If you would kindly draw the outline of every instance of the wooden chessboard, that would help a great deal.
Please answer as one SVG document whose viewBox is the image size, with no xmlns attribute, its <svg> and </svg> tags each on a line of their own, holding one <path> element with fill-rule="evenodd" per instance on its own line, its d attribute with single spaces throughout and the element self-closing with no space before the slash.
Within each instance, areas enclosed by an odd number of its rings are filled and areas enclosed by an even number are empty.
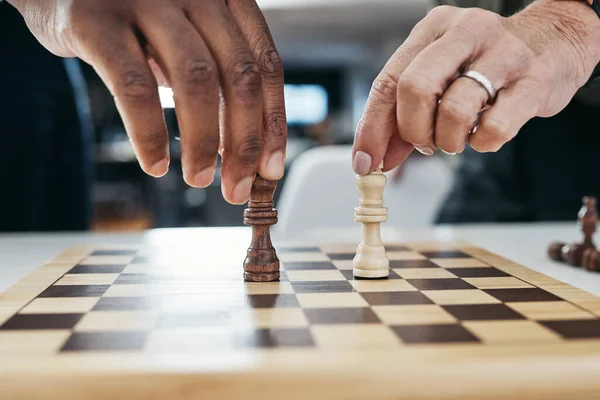
<svg viewBox="0 0 600 400">
<path fill-rule="evenodd" d="M 463 242 L 387 243 L 392 270 L 388 280 L 360 280 L 352 278 L 352 261 L 356 245 L 333 245 L 281 244 L 276 247 L 283 266 L 280 283 L 245 283 L 242 277 L 243 244 L 238 244 L 223 252 L 223 246 L 199 246 L 184 253 L 167 245 L 136 249 L 116 246 L 73 247 L 45 265 L 0 296 L 0 398 L 72 399 L 193 398 L 314 398 L 415 399 L 576 398 L 600 392 L 600 298 Z"/>
</svg>

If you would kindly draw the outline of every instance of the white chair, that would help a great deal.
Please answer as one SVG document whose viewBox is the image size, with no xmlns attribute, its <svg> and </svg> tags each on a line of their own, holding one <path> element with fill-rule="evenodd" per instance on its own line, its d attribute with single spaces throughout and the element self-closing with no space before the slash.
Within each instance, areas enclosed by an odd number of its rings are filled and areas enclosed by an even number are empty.
<svg viewBox="0 0 600 400">
<path fill-rule="evenodd" d="M 293 163 L 287 176 L 277 206 L 279 210 L 279 223 L 272 228 L 275 234 L 289 237 L 304 234 L 319 228 L 348 228 L 357 226 L 353 214 L 359 200 L 359 192 L 356 186 L 356 177 L 351 166 L 352 146 L 326 146 L 312 149 L 298 156 Z M 428 157 L 411 156 L 403 165 L 403 175 L 398 183 L 393 182 L 391 172 L 385 173 L 389 180 L 384 193 L 384 204 L 388 209 L 388 225 L 404 229 L 420 228 L 431 226 L 436 213 L 452 184 L 453 168 L 444 158 L 436 156 Z"/>
</svg>

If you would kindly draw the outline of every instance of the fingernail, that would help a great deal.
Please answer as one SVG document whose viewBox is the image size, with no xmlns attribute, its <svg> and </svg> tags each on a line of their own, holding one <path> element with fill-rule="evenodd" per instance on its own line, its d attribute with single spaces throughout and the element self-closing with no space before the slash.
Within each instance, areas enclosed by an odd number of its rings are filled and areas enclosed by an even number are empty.
<svg viewBox="0 0 600 400">
<path fill-rule="evenodd" d="M 231 200 L 233 204 L 243 204 L 247 202 L 250 196 L 250 194 L 254 180 L 254 177 L 247 177 L 238 183 L 234 188 L 232 194 L 232 198 Z"/>
<path fill-rule="evenodd" d="M 353 162 L 353 168 L 356 174 L 363 176 L 367 175 L 370 171 L 372 163 L 372 157 L 366 153 L 361 151 L 357 151 L 354 157 Z"/>
<path fill-rule="evenodd" d="M 448 152 L 440 148 L 440 149 L 443 153 L 448 155 L 453 156 L 457 154 L 456 152 L 452 153 L 453 152 Z"/>
<path fill-rule="evenodd" d="M 169 167 L 169 160 L 165 158 L 165 159 L 162 160 L 152 165 L 148 171 L 148 174 L 156 178 L 159 178 L 167 174 Z"/>
<path fill-rule="evenodd" d="M 268 178 L 272 180 L 276 180 L 281 179 L 284 173 L 284 156 L 282 151 L 277 151 L 271 155 L 267 162 L 266 168 L 265 172 Z"/>
<path fill-rule="evenodd" d="M 424 155 L 430 156 L 434 154 L 435 152 L 436 151 L 429 147 L 419 147 L 415 146 L 415 149 L 419 152 Z"/>
<path fill-rule="evenodd" d="M 208 187 L 213 181 L 214 179 L 215 168 L 210 167 L 195 175 L 195 176 L 192 183 L 195 187 L 204 188 Z"/>
</svg>

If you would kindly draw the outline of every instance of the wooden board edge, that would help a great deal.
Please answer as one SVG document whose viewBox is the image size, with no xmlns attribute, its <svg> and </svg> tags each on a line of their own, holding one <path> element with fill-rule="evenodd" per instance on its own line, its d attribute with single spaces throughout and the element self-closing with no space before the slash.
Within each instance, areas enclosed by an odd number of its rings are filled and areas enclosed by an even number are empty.
<svg viewBox="0 0 600 400">
<path fill-rule="evenodd" d="M 364 354 L 354 357 L 347 355 L 317 364 L 308 356 L 299 353 L 293 358 L 289 369 L 277 368 L 277 364 L 268 363 L 269 359 L 243 361 L 237 366 L 224 364 L 222 370 L 216 371 L 184 360 L 180 363 L 166 357 L 157 369 L 158 361 L 151 364 L 140 362 L 138 369 L 124 372 L 118 368 L 99 372 L 89 365 L 77 370 L 73 362 L 71 373 L 65 373 L 58 359 L 50 360 L 46 363 L 36 363 L 36 368 L 18 374 L 0 367 L 0 398 L 92 399 L 166 398 L 180 400 L 205 397 L 210 398 L 218 393 L 218 399 L 258 398 L 263 399 L 331 399 L 362 398 L 375 400 L 392 399 L 513 399 L 518 392 L 518 398 L 537 399 L 555 399 L 587 398 L 600 392 L 600 356 L 597 351 L 592 354 L 575 356 L 566 354 L 554 357 L 550 355 L 519 360 L 508 357 L 491 359 L 484 357 L 468 360 L 447 358 L 433 362 L 428 358 L 420 360 L 408 356 L 405 362 L 398 362 L 398 355 Z M 263 361 L 260 366 L 254 365 L 258 361 Z"/>
<path fill-rule="evenodd" d="M 38 267 L 5 291 L 0 293 L 0 325 L 21 308 L 27 304 L 37 296 L 50 285 L 61 277 L 74 266 L 78 263 L 92 251 L 93 246 L 71 246 L 60 253 L 45 263 Z"/>
</svg>

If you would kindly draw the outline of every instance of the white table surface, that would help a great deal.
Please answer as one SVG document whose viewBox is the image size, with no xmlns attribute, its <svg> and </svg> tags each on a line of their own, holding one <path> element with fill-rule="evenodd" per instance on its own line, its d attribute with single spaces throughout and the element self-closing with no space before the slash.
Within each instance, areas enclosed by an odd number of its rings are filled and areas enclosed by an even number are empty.
<svg viewBox="0 0 600 400">
<path fill-rule="evenodd" d="M 382 235 L 385 241 L 444 240 L 464 240 L 516 262 L 592 293 L 600 296 L 600 273 L 595 273 L 554 262 L 547 257 L 546 250 L 549 243 L 555 240 L 569 242 L 582 240 L 576 223 L 562 223 L 560 224 L 536 224 L 474 225 L 454 227 L 440 227 L 429 229 L 406 231 L 383 226 Z M 198 228 L 157 230 L 133 234 L 95 234 L 89 233 L 67 234 L 10 234 L 0 235 L 0 293 L 41 265 L 72 245 L 91 244 L 149 245 L 156 243 L 167 246 L 179 246 L 192 256 L 194 251 L 206 242 L 223 244 L 225 252 L 228 242 L 249 243 L 250 233 L 249 228 Z M 332 230 L 320 229 L 301 237 L 287 238 L 274 237 L 274 241 L 303 240 L 317 243 L 348 242 L 357 242 L 360 238 L 360 226 L 356 229 Z"/>
</svg>

